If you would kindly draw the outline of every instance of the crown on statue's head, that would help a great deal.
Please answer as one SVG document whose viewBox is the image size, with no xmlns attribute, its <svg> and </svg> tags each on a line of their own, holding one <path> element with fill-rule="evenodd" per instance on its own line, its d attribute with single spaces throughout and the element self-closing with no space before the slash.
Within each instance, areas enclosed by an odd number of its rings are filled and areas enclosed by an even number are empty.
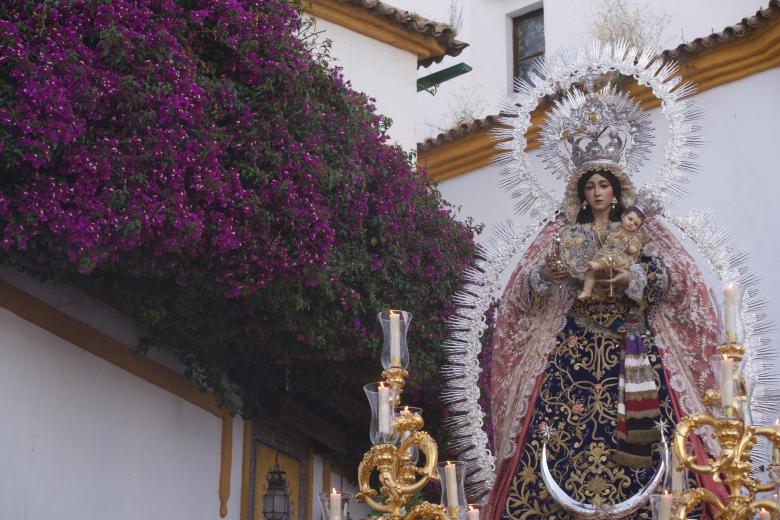
<svg viewBox="0 0 780 520">
<path fill-rule="evenodd" d="M 621 164 L 622 160 L 622 154 L 624 150 L 624 141 L 617 132 L 611 132 L 607 135 L 609 139 L 607 143 L 603 144 L 596 138 L 590 138 L 582 148 L 582 141 L 588 138 L 580 138 L 574 139 L 570 137 L 572 161 L 575 167 L 579 168 L 584 165 L 589 164 L 596 164 L 605 162 Z"/>
<path fill-rule="evenodd" d="M 590 89 L 573 109 L 567 125 L 561 132 L 561 138 L 565 139 L 570 146 L 571 159 L 576 170 L 586 164 L 610 163 L 617 164 L 625 164 L 626 142 L 630 140 L 631 127 L 626 117 L 627 109 L 633 109 L 633 101 L 610 87 L 598 95 Z"/>
<path fill-rule="evenodd" d="M 630 94 L 620 91 L 611 83 L 598 90 L 594 90 L 592 81 L 585 81 L 585 91 L 578 88 L 572 90 L 556 103 L 542 127 L 543 155 L 545 161 L 558 176 L 568 178 L 573 171 L 581 171 L 585 168 L 608 164 L 618 166 L 627 173 L 633 173 L 646 157 L 652 138 L 649 117 Z"/>
</svg>

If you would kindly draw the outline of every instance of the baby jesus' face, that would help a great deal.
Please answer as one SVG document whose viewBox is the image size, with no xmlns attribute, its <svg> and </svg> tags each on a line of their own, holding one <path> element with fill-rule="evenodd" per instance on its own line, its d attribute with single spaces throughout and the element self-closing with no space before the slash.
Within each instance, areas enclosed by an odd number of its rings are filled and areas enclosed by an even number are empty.
<svg viewBox="0 0 780 520">
<path fill-rule="evenodd" d="M 622 222 L 622 226 L 625 230 L 630 232 L 634 232 L 640 228 L 644 222 L 644 218 L 640 215 L 638 211 L 630 208 L 624 212 L 621 218 Z"/>
</svg>

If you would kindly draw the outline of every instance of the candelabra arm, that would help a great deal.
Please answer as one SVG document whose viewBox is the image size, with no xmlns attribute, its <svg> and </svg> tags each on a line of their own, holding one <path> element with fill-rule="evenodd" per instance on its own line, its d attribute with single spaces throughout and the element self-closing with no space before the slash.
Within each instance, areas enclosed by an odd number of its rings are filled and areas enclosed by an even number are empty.
<svg viewBox="0 0 780 520">
<path fill-rule="evenodd" d="M 377 447 L 386 445 L 378 445 L 373 447 L 370 451 L 365 453 L 363 458 L 358 467 L 358 481 L 360 490 L 356 497 L 368 504 L 373 510 L 384 513 L 389 513 L 393 510 L 393 506 L 380 503 L 373 498 L 377 493 L 370 485 L 370 477 L 374 470 L 377 469 L 376 457 Z"/>
<path fill-rule="evenodd" d="M 401 494 L 410 495 L 420 491 L 430 480 L 438 480 L 437 464 L 438 462 L 438 449 L 435 441 L 427 432 L 415 432 L 402 443 L 400 450 L 402 453 L 413 444 L 418 446 L 419 450 L 424 454 L 426 463 L 422 468 L 417 469 L 417 473 L 421 476 L 420 480 L 408 485 L 400 485 Z M 395 464 L 399 465 L 400 461 Z"/>
<path fill-rule="evenodd" d="M 687 520 L 689 513 L 698 505 L 702 503 L 707 503 L 713 506 L 718 512 L 723 513 L 726 508 L 717 496 L 706 488 L 695 488 L 682 496 L 682 502 L 678 508 L 676 516 L 678 520 Z"/>
<path fill-rule="evenodd" d="M 406 516 L 404 520 L 416 520 L 427 519 L 448 520 L 452 520 L 447 516 L 444 506 L 431 504 L 427 502 L 424 502 L 412 508 Z"/>
<path fill-rule="evenodd" d="M 755 486 L 755 493 L 771 492 L 775 490 L 776 489 L 776 485 L 775 484 L 770 482 L 771 483 L 759 483 L 759 484 Z"/>
<path fill-rule="evenodd" d="M 701 465 L 695 463 L 695 456 L 687 454 L 686 443 L 688 436 L 694 433 L 694 430 L 702 426 L 710 426 L 717 431 L 717 420 L 710 416 L 702 414 L 695 414 L 682 418 L 675 429 L 673 447 L 674 452 L 680 463 L 698 473 L 705 474 L 711 474 L 715 473 L 720 465 L 719 463 L 723 457 L 722 453 L 716 462 L 711 465 Z"/>
<path fill-rule="evenodd" d="M 774 446 L 780 446 L 780 431 L 773 426 L 755 426 L 754 429 L 754 435 L 761 437 L 766 437 L 770 442 Z"/>
<path fill-rule="evenodd" d="M 780 432 L 775 427 L 765 426 L 759 426 L 755 427 L 751 427 L 754 437 L 766 437 L 774 447 L 780 445 Z M 756 493 L 769 492 L 776 490 L 776 484 L 772 482 L 767 483 L 755 483 L 754 488 Z"/>
<path fill-rule="evenodd" d="M 754 506 L 754 510 L 765 509 L 771 513 L 775 513 L 780 511 L 780 507 L 778 507 L 778 503 L 773 500 L 757 500 L 750 505 Z"/>
</svg>

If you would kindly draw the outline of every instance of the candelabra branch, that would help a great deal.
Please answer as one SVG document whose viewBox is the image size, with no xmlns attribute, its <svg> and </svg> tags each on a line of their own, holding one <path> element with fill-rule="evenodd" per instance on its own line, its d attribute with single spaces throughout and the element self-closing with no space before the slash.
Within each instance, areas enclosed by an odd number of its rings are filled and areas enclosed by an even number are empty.
<svg viewBox="0 0 780 520">
<path fill-rule="evenodd" d="M 417 446 L 425 456 L 425 465 L 421 468 L 416 468 L 416 473 L 422 477 L 419 480 L 411 484 L 399 486 L 401 493 L 408 495 L 414 494 L 420 490 L 431 480 L 438 480 L 438 476 L 436 468 L 438 461 L 438 451 L 436 442 L 427 432 L 415 432 L 403 443 L 400 449 L 402 453 L 413 445 Z M 397 473 L 400 473 L 403 461 L 397 460 L 395 469 Z"/>
<path fill-rule="evenodd" d="M 366 502 L 373 510 L 384 513 L 391 513 L 394 509 L 394 504 L 388 495 L 384 503 L 379 502 L 373 498 L 377 495 L 377 491 L 371 487 L 370 480 L 371 476 L 376 469 L 380 472 L 380 482 L 383 492 L 387 482 L 382 477 L 383 470 L 389 470 L 392 466 L 396 450 L 395 446 L 387 444 L 380 444 L 372 447 L 364 456 L 358 468 L 358 481 L 360 490 L 356 499 Z"/>
<path fill-rule="evenodd" d="M 713 475 L 713 480 L 725 484 L 728 494 L 728 500 L 725 504 L 712 492 L 703 488 L 697 488 L 677 497 L 678 508 L 675 517 L 682 520 L 699 504 L 709 504 L 715 508 L 723 520 L 739 520 L 750 517 L 761 508 L 773 513 L 780 511 L 776 502 L 769 500 L 756 500 L 757 493 L 774 490 L 775 486 L 771 483 L 764 483 L 751 477 L 751 452 L 760 437 L 767 438 L 773 446 L 780 446 L 780 429 L 776 427 L 748 425 L 733 406 L 724 406 L 725 417 L 716 418 L 707 414 L 697 414 L 682 418 L 675 429 L 673 448 L 676 457 L 682 466 L 701 474 Z M 708 459 L 706 464 L 698 464 L 695 457 L 686 452 L 686 439 L 701 427 L 708 427 L 712 429 L 720 445 L 720 452 L 715 460 Z M 739 362 L 744 353 L 743 346 L 732 343 L 728 343 L 719 347 L 722 354 Z M 737 399 L 745 398 L 745 384 L 740 378 L 736 378 Z M 707 392 L 707 401 L 713 405 L 716 401 L 718 391 Z"/>
<path fill-rule="evenodd" d="M 774 513 L 780 511 L 780 508 L 776 502 L 772 500 L 767 500 L 763 499 L 761 500 L 757 500 L 752 503 L 753 509 L 764 509 L 770 512 L 770 513 Z"/>
<path fill-rule="evenodd" d="M 440 520 L 451 520 L 447 515 L 444 507 L 440 505 L 436 505 L 425 502 L 412 508 L 405 518 L 405 520 L 435 519 Z"/>
<path fill-rule="evenodd" d="M 686 442 L 688 437 L 698 428 L 704 426 L 717 427 L 717 420 L 710 416 L 703 414 L 698 414 L 683 418 L 678 424 L 676 428 L 674 437 L 673 448 L 675 454 L 680 463 L 696 472 L 704 474 L 711 474 L 716 471 L 715 464 L 711 465 L 701 465 L 696 463 L 695 455 L 689 455 L 686 450 Z"/>
<path fill-rule="evenodd" d="M 707 503 L 711 505 L 718 511 L 722 513 L 727 508 L 714 493 L 704 488 L 695 488 L 681 497 L 680 505 L 677 510 L 677 520 L 687 520 L 689 513 L 698 505 L 702 503 Z"/>
</svg>

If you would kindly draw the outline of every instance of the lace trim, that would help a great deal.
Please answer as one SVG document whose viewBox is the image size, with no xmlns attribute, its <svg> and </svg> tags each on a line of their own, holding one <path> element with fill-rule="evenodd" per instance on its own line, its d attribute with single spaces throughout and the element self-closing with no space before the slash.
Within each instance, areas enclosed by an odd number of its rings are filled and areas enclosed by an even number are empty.
<svg viewBox="0 0 780 520">
<path fill-rule="evenodd" d="M 552 283 L 544 279 L 543 276 L 544 265 L 539 265 L 531 269 L 529 280 L 530 280 L 530 286 L 533 292 L 541 296 L 548 294 L 553 285 Z"/>
<path fill-rule="evenodd" d="M 628 268 L 629 282 L 628 286 L 625 290 L 625 295 L 632 300 L 640 304 L 644 295 L 644 291 L 647 284 L 647 277 L 644 264 L 633 264 Z"/>
</svg>

